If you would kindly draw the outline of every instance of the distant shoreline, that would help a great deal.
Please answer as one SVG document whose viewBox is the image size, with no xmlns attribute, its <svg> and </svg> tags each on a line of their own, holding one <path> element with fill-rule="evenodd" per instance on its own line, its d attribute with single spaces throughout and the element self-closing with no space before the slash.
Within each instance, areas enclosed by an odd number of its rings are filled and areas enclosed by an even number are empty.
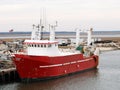
<svg viewBox="0 0 120 90">
<path fill-rule="evenodd" d="M 92 33 L 92 37 L 93 39 L 97 39 L 100 40 L 98 39 L 105 40 L 115 40 L 120 41 L 120 31 L 93 31 Z M 31 33 L 32 32 L 0 32 L 0 40 L 4 40 L 19 39 L 30 39 Z M 73 38 L 75 39 L 76 35 L 76 33 L 71 31 L 57 31 L 56 34 L 56 38 L 62 39 L 66 39 Z M 86 39 L 87 37 L 87 33 L 83 32 L 80 33 L 80 38 L 82 39 Z M 49 32 L 44 32 L 42 33 L 44 38 L 49 38 Z"/>
</svg>

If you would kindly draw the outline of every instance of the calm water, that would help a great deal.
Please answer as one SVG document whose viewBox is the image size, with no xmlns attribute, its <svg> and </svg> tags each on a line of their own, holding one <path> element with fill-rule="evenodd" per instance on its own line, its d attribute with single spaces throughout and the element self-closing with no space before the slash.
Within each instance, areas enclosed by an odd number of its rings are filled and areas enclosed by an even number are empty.
<svg viewBox="0 0 120 90">
<path fill-rule="evenodd" d="M 25 84 L 25 83 L 16 82 L 7 84 L 0 85 L 0 90 L 120 90 L 120 50 L 116 51 L 103 52 L 100 56 L 100 63 L 98 67 L 98 69 L 93 70 L 85 72 L 79 73 L 65 77 L 60 78 L 58 79 L 43 81 L 36 82 L 30 83 Z"/>
</svg>

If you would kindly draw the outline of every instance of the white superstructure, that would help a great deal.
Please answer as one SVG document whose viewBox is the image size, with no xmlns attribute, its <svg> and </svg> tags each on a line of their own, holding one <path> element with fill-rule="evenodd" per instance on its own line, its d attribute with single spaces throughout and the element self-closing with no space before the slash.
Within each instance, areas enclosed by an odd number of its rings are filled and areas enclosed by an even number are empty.
<svg viewBox="0 0 120 90">
<path fill-rule="evenodd" d="M 27 48 L 26 49 L 26 54 L 29 55 L 35 55 L 48 56 L 55 56 L 58 55 L 56 56 L 60 55 L 60 53 L 58 47 L 58 42 L 54 41 L 42 40 L 25 40 L 24 44 L 25 44 Z"/>
</svg>

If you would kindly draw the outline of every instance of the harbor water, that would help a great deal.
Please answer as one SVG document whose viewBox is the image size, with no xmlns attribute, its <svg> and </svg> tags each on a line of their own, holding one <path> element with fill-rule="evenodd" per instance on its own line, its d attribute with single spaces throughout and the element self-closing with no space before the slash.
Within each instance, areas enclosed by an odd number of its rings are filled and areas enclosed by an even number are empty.
<svg viewBox="0 0 120 90">
<path fill-rule="evenodd" d="M 99 65 L 97 69 L 87 71 L 78 73 L 63 77 L 56 79 L 41 81 L 37 82 L 25 83 L 20 82 L 16 82 L 5 84 L 1 84 L 0 86 L 0 90 L 120 90 L 120 50 L 115 50 L 117 51 L 112 51 L 102 52 L 100 55 Z"/>
</svg>

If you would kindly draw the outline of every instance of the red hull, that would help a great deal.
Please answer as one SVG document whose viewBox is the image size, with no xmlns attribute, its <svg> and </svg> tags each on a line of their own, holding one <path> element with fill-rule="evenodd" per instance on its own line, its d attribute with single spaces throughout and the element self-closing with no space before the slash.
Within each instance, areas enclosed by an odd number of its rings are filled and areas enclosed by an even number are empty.
<svg viewBox="0 0 120 90">
<path fill-rule="evenodd" d="M 82 54 L 78 54 L 65 56 L 47 57 L 49 56 L 32 56 L 19 54 L 15 54 L 15 57 L 13 59 L 16 65 L 17 70 L 22 80 L 23 79 L 30 79 L 43 78 L 47 78 L 59 76 L 67 74 L 76 72 L 85 70 L 93 68 L 96 68 L 98 64 L 98 56 L 93 56 L 86 58 L 84 58 Z"/>
</svg>

